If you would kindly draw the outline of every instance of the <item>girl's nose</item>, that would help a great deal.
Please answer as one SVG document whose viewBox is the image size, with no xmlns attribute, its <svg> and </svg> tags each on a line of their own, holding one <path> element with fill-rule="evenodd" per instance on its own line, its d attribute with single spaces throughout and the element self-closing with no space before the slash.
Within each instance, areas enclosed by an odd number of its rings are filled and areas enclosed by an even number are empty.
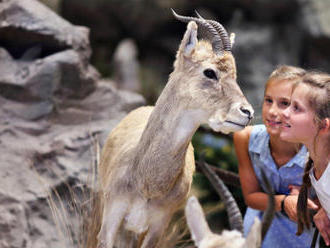
<svg viewBox="0 0 330 248">
<path fill-rule="evenodd" d="M 286 109 L 282 111 L 281 116 L 282 116 L 286 118 L 290 117 L 289 116 L 290 107 L 286 108 Z"/>
<path fill-rule="evenodd" d="M 274 115 L 278 113 L 278 111 L 276 110 L 278 110 L 276 106 L 275 105 L 274 103 L 270 108 L 269 111 L 269 113 Z"/>
</svg>

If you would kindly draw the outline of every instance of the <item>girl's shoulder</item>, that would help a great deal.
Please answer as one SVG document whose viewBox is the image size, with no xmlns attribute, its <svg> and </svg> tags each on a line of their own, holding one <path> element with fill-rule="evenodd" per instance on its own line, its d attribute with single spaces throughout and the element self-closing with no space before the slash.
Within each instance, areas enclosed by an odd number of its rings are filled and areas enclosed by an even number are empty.
<svg viewBox="0 0 330 248">
<path fill-rule="evenodd" d="M 245 141 L 249 142 L 250 139 L 254 140 L 257 139 L 263 139 L 268 138 L 269 135 L 268 134 L 266 129 L 264 125 L 260 124 L 259 125 L 249 126 L 246 127 L 242 130 L 238 131 L 234 133 L 234 140 L 239 141 Z"/>
<path fill-rule="evenodd" d="M 256 140 L 261 141 L 268 140 L 269 138 L 269 134 L 267 132 L 265 125 L 261 124 L 257 125 L 254 125 L 251 130 L 250 137 L 251 140 Z"/>
<path fill-rule="evenodd" d="M 262 136 L 260 135 L 264 136 L 268 134 L 266 128 L 264 124 L 260 124 L 252 126 L 251 135 Z"/>
<path fill-rule="evenodd" d="M 234 143 L 235 147 L 241 149 L 241 148 L 245 148 L 247 149 L 249 142 L 251 132 L 253 128 L 252 126 L 248 126 L 243 129 L 234 133 L 233 138 Z"/>
<path fill-rule="evenodd" d="M 234 139 L 248 139 L 253 128 L 253 126 L 248 126 L 243 129 L 234 133 Z"/>
<path fill-rule="evenodd" d="M 264 152 L 265 149 L 268 149 L 269 138 L 269 134 L 268 134 L 265 126 L 261 124 L 260 125 L 256 125 L 252 127 L 249 140 L 249 150 L 252 152 L 260 153 Z"/>
</svg>

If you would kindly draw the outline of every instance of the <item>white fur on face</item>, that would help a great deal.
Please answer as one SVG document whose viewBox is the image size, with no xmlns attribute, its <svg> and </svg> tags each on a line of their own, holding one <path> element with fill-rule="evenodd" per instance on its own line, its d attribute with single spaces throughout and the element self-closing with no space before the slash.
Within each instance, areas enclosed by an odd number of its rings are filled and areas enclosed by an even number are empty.
<svg viewBox="0 0 330 248">
<path fill-rule="evenodd" d="M 245 248 L 245 240 L 241 233 L 236 230 L 230 231 L 223 231 L 221 235 L 215 234 L 210 230 L 205 218 L 202 208 L 199 203 L 196 197 L 193 196 L 188 199 L 185 209 L 185 213 L 193 241 L 194 239 L 195 245 L 199 248 Z"/>
</svg>

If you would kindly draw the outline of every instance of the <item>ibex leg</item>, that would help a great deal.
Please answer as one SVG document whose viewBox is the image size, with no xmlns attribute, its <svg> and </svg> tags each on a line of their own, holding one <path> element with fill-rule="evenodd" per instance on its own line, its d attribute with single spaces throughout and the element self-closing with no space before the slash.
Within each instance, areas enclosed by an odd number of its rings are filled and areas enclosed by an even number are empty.
<svg viewBox="0 0 330 248">
<path fill-rule="evenodd" d="M 153 220 L 151 224 L 150 222 L 149 228 L 145 237 L 142 244 L 141 248 L 154 248 L 158 247 L 159 242 L 165 231 L 169 223 L 171 215 L 167 213 L 160 212 L 157 216 L 153 216 L 152 220 Z"/>
<path fill-rule="evenodd" d="M 128 206 L 128 202 L 124 200 L 123 201 L 119 200 L 114 200 L 111 205 L 106 203 L 104 207 L 101 229 L 98 235 L 98 244 L 97 248 L 112 248 L 114 245 L 116 235 L 119 228 L 124 218 L 127 211 Z"/>
</svg>

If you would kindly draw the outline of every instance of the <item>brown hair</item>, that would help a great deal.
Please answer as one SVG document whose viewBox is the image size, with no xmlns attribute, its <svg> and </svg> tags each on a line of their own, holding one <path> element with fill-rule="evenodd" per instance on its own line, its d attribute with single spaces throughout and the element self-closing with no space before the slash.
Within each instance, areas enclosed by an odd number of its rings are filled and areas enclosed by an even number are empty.
<svg viewBox="0 0 330 248">
<path fill-rule="evenodd" d="M 311 158 L 309 158 L 309 159 L 305 166 L 303 178 L 303 183 L 300 189 L 299 196 L 298 195 L 297 209 L 298 229 L 296 235 L 301 235 L 304 230 L 305 226 L 308 230 L 310 228 L 310 224 L 311 220 L 310 214 L 307 210 L 307 204 L 309 188 L 311 187 L 311 182 L 309 177 L 309 173 L 313 166 L 313 162 Z"/>
<path fill-rule="evenodd" d="M 309 105 L 315 112 L 315 121 L 321 128 L 321 122 L 326 118 L 330 118 L 330 75 L 325 73 L 315 72 L 308 72 L 302 79 L 298 84 L 302 83 L 306 85 L 311 88 L 307 96 Z M 308 228 L 310 227 L 311 218 L 309 213 L 307 209 L 307 199 L 309 191 L 311 184 L 309 173 L 313 166 L 313 162 L 310 156 L 305 168 L 303 178 L 303 183 L 299 193 L 297 208 L 298 226 L 297 235 L 300 235 L 303 231 L 305 227 Z M 330 140 L 327 142 L 330 143 Z M 315 141 L 317 137 L 316 135 Z"/>
<path fill-rule="evenodd" d="M 308 102 L 310 106 L 315 112 L 316 121 L 319 123 L 326 118 L 330 118 L 330 107 L 329 103 L 330 101 L 330 75 L 325 73 L 315 72 L 308 72 L 302 79 L 301 83 L 302 83 L 310 87 L 311 89 L 308 94 Z"/>
<path fill-rule="evenodd" d="M 268 86 L 271 81 L 275 79 L 278 80 L 297 80 L 304 76 L 306 73 L 307 72 L 303 69 L 298 67 L 285 65 L 280 65 L 271 73 L 266 83 L 265 89 L 265 93 L 266 91 Z"/>
</svg>

